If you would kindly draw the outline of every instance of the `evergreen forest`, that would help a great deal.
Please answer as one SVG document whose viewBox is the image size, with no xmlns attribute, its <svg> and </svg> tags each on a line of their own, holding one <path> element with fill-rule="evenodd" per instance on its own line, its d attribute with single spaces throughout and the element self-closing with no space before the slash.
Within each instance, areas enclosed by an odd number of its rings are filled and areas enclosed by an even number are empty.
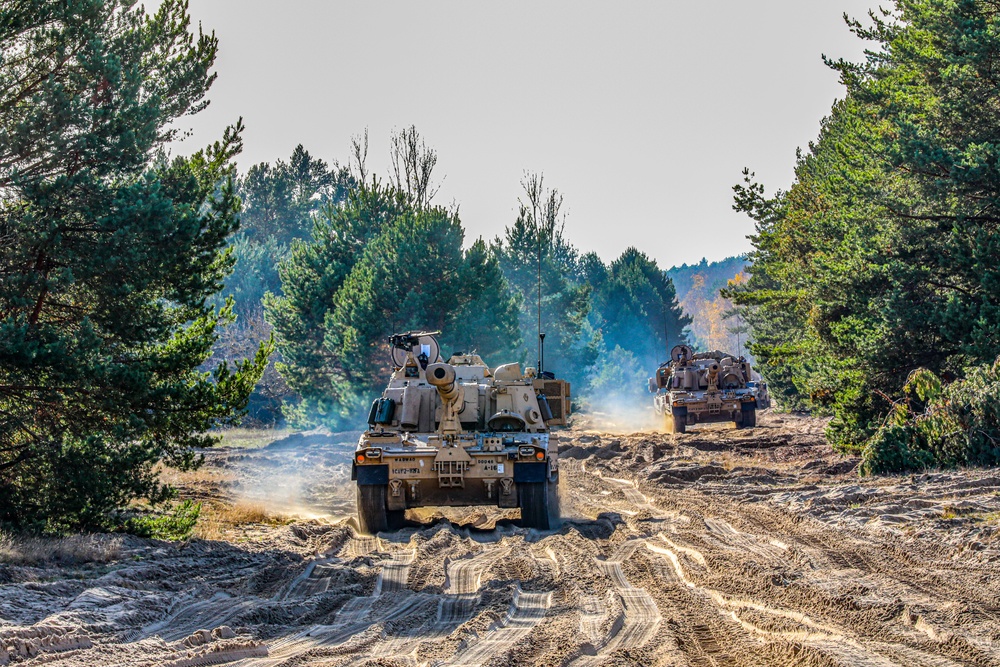
<svg viewBox="0 0 1000 667">
<path fill-rule="evenodd" d="M 162 467 L 195 470 L 223 427 L 235 425 L 358 428 L 390 371 L 388 335 L 407 330 L 439 330 L 444 353 L 478 352 L 488 364 L 541 362 L 538 333 L 545 332 L 544 369 L 571 382 L 576 410 L 598 410 L 622 401 L 648 406 L 647 379 L 676 343 L 748 355 L 762 372 L 781 408 L 829 416 L 828 438 L 842 451 L 860 453 L 865 474 L 1000 463 L 1000 50 L 1000 8 L 982 0 L 900 0 L 846 27 L 869 47 L 863 61 L 827 60 L 846 90 L 821 123 L 820 135 L 795 157 L 794 183 L 771 191 L 748 168 L 734 191 L 734 207 L 754 221 L 749 255 L 670 268 L 658 266 L 649 248 L 631 247 L 610 261 L 572 244 L 573 224 L 560 190 L 539 172 L 525 171 L 512 218 L 490 238 L 468 238 L 457 206 L 438 203 L 438 154 L 413 126 L 391 132 L 388 170 L 378 173 L 369 166 L 367 131 L 350 139 L 340 160 L 291 145 L 289 158 L 236 170 L 245 128 L 239 118 L 199 151 L 175 155 L 184 119 L 206 108 L 220 42 L 191 22 L 186 0 L 161 0 L 153 12 L 126 0 L 9 0 L 0 7 L 0 524 L 46 533 L 78 529 L 128 529 L 134 501 L 162 504 L 175 493 L 159 480 Z"/>
<path fill-rule="evenodd" d="M 833 415 L 828 434 L 834 445 L 848 451 L 862 451 L 867 472 L 889 472 L 943 465 L 991 465 L 1000 462 L 1000 386 L 996 362 L 1000 351 L 1000 129 L 995 117 L 1000 106 L 1000 12 L 994 4 L 977 0 L 901 0 L 862 21 L 848 19 L 848 27 L 869 46 L 864 62 L 828 61 L 847 90 L 823 121 L 819 137 L 798 155 L 792 187 L 770 195 L 749 170 L 735 190 L 735 207 L 755 220 L 750 280 L 726 291 L 742 311 L 751 331 L 751 349 L 783 406 Z"/>
</svg>

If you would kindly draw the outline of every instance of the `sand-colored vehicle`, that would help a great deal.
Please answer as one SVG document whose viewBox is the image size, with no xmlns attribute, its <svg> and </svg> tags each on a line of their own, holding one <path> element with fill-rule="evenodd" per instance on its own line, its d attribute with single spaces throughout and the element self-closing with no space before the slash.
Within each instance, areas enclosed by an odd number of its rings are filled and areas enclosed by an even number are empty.
<svg viewBox="0 0 1000 667">
<path fill-rule="evenodd" d="M 372 534 L 399 526 L 408 507 L 494 505 L 503 508 L 520 508 L 523 526 L 547 530 L 558 516 L 558 453 L 550 434 L 550 424 L 564 423 L 568 415 L 568 384 L 551 378 L 537 378 L 534 368 L 521 369 L 517 362 L 490 369 L 477 354 L 457 354 L 443 364 L 433 332 L 408 332 L 390 337 L 394 371 L 382 396 L 373 403 L 368 419 L 369 427 L 358 440 L 351 477 L 357 482 L 358 521 L 362 531 Z M 559 414 L 553 415 L 552 404 L 556 402 Z"/>
<path fill-rule="evenodd" d="M 671 350 L 671 360 L 661 365 L 649 383 L 650 391 L 655 393 L 654 408 L 657 414 L 662 417 L 665 430 L 671 433 L 684 433 L 688 425 L 716 422 L 732 422 L 739 428 L 756 427 L 756 411 L 770 406 L 770 400 L 766 385 L 747 360 L 718 351 L 696 354 L 686 345 L 678 345 Z"/>
</svg>

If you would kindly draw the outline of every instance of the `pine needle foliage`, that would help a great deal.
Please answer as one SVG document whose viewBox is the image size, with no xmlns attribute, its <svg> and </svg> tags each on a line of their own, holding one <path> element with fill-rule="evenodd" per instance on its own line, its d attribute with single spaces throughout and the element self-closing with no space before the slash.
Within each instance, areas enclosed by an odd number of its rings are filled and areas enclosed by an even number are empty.
<svg viewBox="0 0 1000 667">
<path fill-rule="evenodd" d="M 232 159 L 241 147 L 239 124 L 228 129 L 221 140 L 191 156 L 167 159 L 162 148 L 180 132 L 175 121 L 204 108 L 218 45 L 215 36 L 192 31 L 185 0 L 164 0 L 153 15 L 125 0 L 11 0 L 0 5 L 0 445 L 0 523 L 48 531 L 110 525 L 115 510 L 140 496 L 157 502 L 171 495 L 153 472 L 157 461 L 187 469 L 200 463 L 194 448 L 214 442 L 205 431 L 238 415 L 267 361 L 268 343 L 251 359 L 204 370 L 218 325 L 231 319 L 230 307 L 214 308 L 206 303 L 233 265 L 224 243 L 238 225 L 238 201 L 232 185 Z"/>
<path fill-rule="evenodd" d="M 756 220 L 751 280 L 728 294 L 743 308 L 752 329 L 752 349 L 760 368 L 785 404 L 833 414 L 829 435 L 839 447 L 860 452 L 876 433 L 882 448 L 887 441 L 882 425 L 898 409 L 892 398 L 903 395 L 912 373 L 921 367 L 940 377 L 969 377 L 1000 355 L 1000 131 L 997 115 L 1000 104 L 1000 8 L 980 0 L 896 0 L 888 10 L 872 13 L 865 22 L 848 20 L 849 28 L 872 45 L 863 63 L 828 62 L 839 73 L 848 93 L 824 120 L 819 138 L 799 155 L 792 187 L 769 198 L 750 172 L 736 190 L 735 206 Z M 960 460 L 941 444 L 917 448 L 947 466 Z M 920 468 L 928 461 L 900 456 Z"/>
<path fill-rule="evenodd" d="M 993 363 L 970 369 L 966 378 L 949 384 L 927 369 L 919 369 L 913 373 L 905 388 L 907 397 L 895 405 L 886 422 L 867 443 L 862 454 L 861 473 L 866 474 L 894 473 L 935 467 L 988 466 L 1000 465 L 1000 358 Z"/>
</svg>

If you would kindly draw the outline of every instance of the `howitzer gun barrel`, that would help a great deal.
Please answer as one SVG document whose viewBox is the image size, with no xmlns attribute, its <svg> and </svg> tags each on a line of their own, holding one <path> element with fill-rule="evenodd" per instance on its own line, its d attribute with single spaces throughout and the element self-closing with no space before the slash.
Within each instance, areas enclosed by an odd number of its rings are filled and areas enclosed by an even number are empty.
<svg viewBox="0 0 1000 667">
<path fill-rule="evenodd" d="M 427 366 L 426 372 L 427 382 L 436 388 L 443 402 L 447 404 L 456 401 L 461 394 L 461 389 L 456 381 L 456 373 L 454 367 L 446 363 L 435 363 Z"/>
<path fill-rule="evenodd" d="M 427 366 L 426 371 L 427 382 L 436 388 L 443 403 L 442 416 L 438 431 L 444 434 L 459 433 L 462 429 L 458 414 L 464 407 L 464 402 L 460 404 L 460 400 L 463 396 L 463 390 L 456 380 L 456 373 L 454 367 L 446 363 L 435 363 Z"/>
</svg>

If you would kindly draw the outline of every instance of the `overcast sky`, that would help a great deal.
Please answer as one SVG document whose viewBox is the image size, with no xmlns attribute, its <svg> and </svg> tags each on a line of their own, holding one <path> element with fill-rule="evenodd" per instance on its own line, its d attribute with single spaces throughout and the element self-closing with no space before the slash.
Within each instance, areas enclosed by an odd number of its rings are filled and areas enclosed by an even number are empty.
<svg viewBox="0 0 1000 667">
<path fill-rule="evenodd" d="M 246 124 L 245 149 L 239 160 L 241 172 L 256 162 L 287 158 L 297 143 L 327 161 L 347 162 L 351 137 L 369 129 L 369 168 L 386 175 L 390 132 L 413 124 L 440 156 L 435 176 L 444 181 L 435 203 L 459 205 L 468 243 L 478 237 L 494 238 L 514 219 L 524 171 L 544 172 L 546 184 L 564 193 L 568 237 L 583 251 L 594 250 L 607 262 L 634 244 L 666 267 L 747 252 L 753 222 L 731 210 L 731 189 L 748 165 L 771 191 L 791 184 L 795 152 L 817 136 L 820 120 L 844 91 L 820 55 L 860 59 L 864 46 L 842 23 L 843 12 L 863 19 L 872 3 L 860 0 L 725 0 L 713 2 L 412 2 L 301 0 L 190 0 L 192 17 L 219 36 L 218 78 L 207 110 L 185 122 L 195 133 L 177 149 L 186 153 L 219 137 L 224 127 L 242 116 Z"/>
</svg>

